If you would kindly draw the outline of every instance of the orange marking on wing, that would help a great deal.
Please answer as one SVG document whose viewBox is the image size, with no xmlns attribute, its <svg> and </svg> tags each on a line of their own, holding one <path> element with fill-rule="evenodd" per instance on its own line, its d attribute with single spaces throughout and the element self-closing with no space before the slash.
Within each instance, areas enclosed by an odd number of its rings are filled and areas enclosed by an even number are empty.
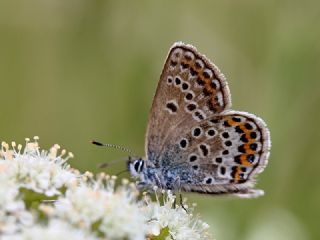
<svg viewBox="0 0 320 240">
<path fill-rule="evenodd" d="M 217 91 L 212 87 L 211 88 L 210 82 L 206 81 L 205 86 L 206 91 L 211 94 L 213 94 Z M 214 101 L 214 98 L 213 99 Z"/>
<path fill-rule="evenodd" d="M 184 56 L 184 60 L 188 63 L 192 63 L 193 66 L 192 59 L 191 57 L 190 57 Z"/>
<path fill-rule="evenodd" d="M 205 79 L 203 79 L 199 74 L 197 80 L 198 81 L 200 81 L 197 83 L 201 82 L 204 86 L 206 83 Z"/>
<path fill-rule="evenodd" d="M 247 159 L 247 155 L 249 154 L 242 154 L 240 157 L 240 164 L 244 166 L 252 166 L 252 165 Z"/>
<path fill-rule="evenodd" d="M 210 82 L 210 78 L 208 78 L 204 75 L 204 71 L 202 71 L 201 74 L 202 78 L 206 80 L 206 83 L 209 83 Z"/>
<path fill-rule="evenodd" d="M 237 167 L 235 175 L 235 180 L 238 181 L 240 180 L 240 174 L 241 172 L 240 167 Z"/>
<path fill-rule="evenodd" d="M 238 126 L 239 124 L 239 123 L 232 120 L 233 119 L 229 119 L 227 120 L 229 125 L 232 126 Z"/>
<path fill-rule="evenodd" d="M 251 137 L 250 134 L 252 131 L 253 130 L 247 130 L 249 129 L 245 128 L 245 124 L 240 124 L 239 126 L 242 131 L 243 131 L 246 136 L 246 140 L 247 138 L 249 142 L 248 142 L 249 144 L 255 142 L 256 140 Z"/>
<path fill-rule="evenodd" d="M 200 72 L 196 69 L 195 64 L 195 62 L 193 61 L 191 62 L 190 63 L 190 67 L 194 69 L 194 72 L 195 70 L 198 74 Z"/>
<path fill-rule="evenodd" d="M 244 144 L 244 147 L 246 154 L 253 154 L 256 152 L 250 148 L 250 144 L 249 143 L 245 143 L 247 144 Z"/>
<path fill-rule="evenodd" d="M 253 131 L 248 131 L 250 132 L 246 133 L 246 137 L 248 140 L 248 144 L 250 144 L 256 142 L 257 142 L 257 140 L 251 137 L 250 133 Z"/>
<path fill-rule="evenodd" d="M 217 112 L 222 111 L 222 105 L 221 107 L 218 103 L 217 105 L 217 102 L 214 97 L 210 98 L 208 101 L 209 109 L 215 112 Z"/>
<path fill-rule="evenodd" d="M 242 131 L 246 134 L 249 132 L 245 127 L 243 123 L 240 123 L 239 126 Z"/>
</svg>

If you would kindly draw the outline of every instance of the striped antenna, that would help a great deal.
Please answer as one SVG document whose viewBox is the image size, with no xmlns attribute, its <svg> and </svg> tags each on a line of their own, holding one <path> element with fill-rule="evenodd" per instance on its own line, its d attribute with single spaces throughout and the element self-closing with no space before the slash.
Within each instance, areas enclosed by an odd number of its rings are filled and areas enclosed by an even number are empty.
<svg viewBox="0 0 320 240">
<path fill-rule="evenodd" d="M 106 143 L 105 145 L 105 143 L 101 143 L 94 140 L 93 139 L 92 144 L 94 144 L 98 146 L 102 146 L 112 148 L 118 149 L 124 152 L 128 152 L 131 155 L 133 155 L 133 152 L 129 149 L 122 146 L 117 145 L 113 144 Z"/>
<path fill-rule="evenodd" d="M 117 145 L 113 144 L 107 144 L 95 141 L 94 139 L 91 143 L 95 145 L 100 146 L 112 148 L 118 149 L 124 152 L 130 153 L 128 154 L 132 156 L 133 154 L 133 152 L 129 149 L 122 146 Z M 117 163 L 120 161 L 111 161 L 113 162 L 99 164 L 98 168 L 106 168 L 111 165 L 115 163 Z M 129 156 L 129 160 L 131 157 Z M 126 170 L 122 172 L 128 171 Z M 120 174 L 122 173 L 121 171 Z"/>
</svg>

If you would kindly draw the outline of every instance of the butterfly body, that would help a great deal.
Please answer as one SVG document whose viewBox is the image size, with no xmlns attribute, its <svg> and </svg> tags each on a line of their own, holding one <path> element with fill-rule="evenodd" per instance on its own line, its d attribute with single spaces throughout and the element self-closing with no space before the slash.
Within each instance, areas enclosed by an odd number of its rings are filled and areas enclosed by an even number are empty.
<svg viewBox="0 0 320 240">
<path fill-rule="evenodd" d="M 152 187 L 156 186 L 161 189 L 180 190 L 182 185 L 188 184 L 199 181 L 199 175 L 192 171 L 190 171 L 188 164 L 182 164 L 177 166 L 173 166 L 169 165 L 161 167 L 147 166 L 144 165 L 145 160 L 139 159 L 129 160 L 129 170 L 134 177 L 138 177 L 140 180 L 138 183 L 138 187 L 143 188 L 147 188 L 151 189 Z M 144 164 L 142 168 L 138 169 L 135 166 Z"/>
<path fill-rule="evenodd" d="M 192 46 L 176 42 L 170 50 L 162 72 L 152 106 L 146 136 L 146 159 L 133 159 L 128 162 L 129 170 L 133 176 L 140 178 L 139 186 L 148 188 L 155 186 L 165 189 L 180 190 L 214 194 L 231 194 L 243 197 L 253 197 L 261 195 L 264 191 L 253 189 L 256 175 L 263 171 L 267 163 L 270 147 L 270 134 L 263 120 L 250 113 L 231 110 L 231 97 L 228 85 L 224 76 L 218 68 Z"/>
</svg>

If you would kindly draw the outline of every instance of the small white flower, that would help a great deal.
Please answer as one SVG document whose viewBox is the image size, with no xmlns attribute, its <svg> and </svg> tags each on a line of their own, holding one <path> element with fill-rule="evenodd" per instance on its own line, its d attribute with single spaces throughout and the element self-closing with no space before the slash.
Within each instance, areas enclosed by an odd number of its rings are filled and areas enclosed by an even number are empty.
<svg viewBox="0 0 320 240">
<path fill-rule="evenodd" d="M 12 148 L 11 149 L 7 143 L 3 142 L 0 153 L 0 181 L 5 182 L 11 182 L 15 184 L 20 188 L 21 187 L 32 190 L 38 193 L 42 193 L 49 197 L 60 194 L 61 187 L 66 187 L 76 180 L 76 175 L 66 162 L 73 155 L 71 154 L 64 158 L 65 150 L 62 150 L 60 156 L 58 153 L 59 145 L 54 145 L 49 151 L 39 150 L 38 137 L 35 137 L 33 142 L 26 138 L 26 145 L 23 150 L 21 145 L 16 146 L 15 142 L 11 143 Z"/>
<path fill-rule="evenodd" d="M 76 240 L 98 240 L 98 238 L 91 234 L 80 229 L 75 228 L 71 225 L 64 221 L 54 219 L 49 222 L 48 226 L 38 224 L 28 228 L 22 229 L 24 230 L 16 234 L 3 236 L 2 240 L 38 240 L 42 239 L 51 240 L 61 239 Z"/>
<path fill-rule="evenodd" d="M 30 226 L 33 222 L 33 217 L 31 213 L 26 210 L 24 202 L 19 198 L 19 192 L 15 185 L 8 183 L 4 182 L 0 182 L 0 234 L 10 234 L 15 232 L 26 226 Z"/>
</svg>

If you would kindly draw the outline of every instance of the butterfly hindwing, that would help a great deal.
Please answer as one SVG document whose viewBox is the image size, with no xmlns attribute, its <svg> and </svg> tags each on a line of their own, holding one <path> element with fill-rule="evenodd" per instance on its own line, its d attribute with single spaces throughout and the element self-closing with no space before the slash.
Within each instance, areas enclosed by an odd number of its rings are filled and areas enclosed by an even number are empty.
<svg viewBox="0 0 320 240">
<path fill-rule="evenodd" d="M 182 186 L 185 190 L 192 191 L 197 191 L 209 193 L 236 193 L 251 190 L 250 195 L 257 193 L 251 189 L 255 182 L 255 176 L 265 168 L 268 158 L 270 146 L 270 135 L 263 120 L 249 113 L 233 111 L 226 111 L 220 115 L 214 116 L 205 120 L 193 128 L 192 132 L 186 133 L 186 139 L 190 139 L 188 143 L 189 145 L 188 151 L 193 156 L 197 157 L 196 161 L 191 161 L 189 156 L 190 171 L 196 171 L 198 178 L 195 178 L 193 182 Z"/>
</svg>

